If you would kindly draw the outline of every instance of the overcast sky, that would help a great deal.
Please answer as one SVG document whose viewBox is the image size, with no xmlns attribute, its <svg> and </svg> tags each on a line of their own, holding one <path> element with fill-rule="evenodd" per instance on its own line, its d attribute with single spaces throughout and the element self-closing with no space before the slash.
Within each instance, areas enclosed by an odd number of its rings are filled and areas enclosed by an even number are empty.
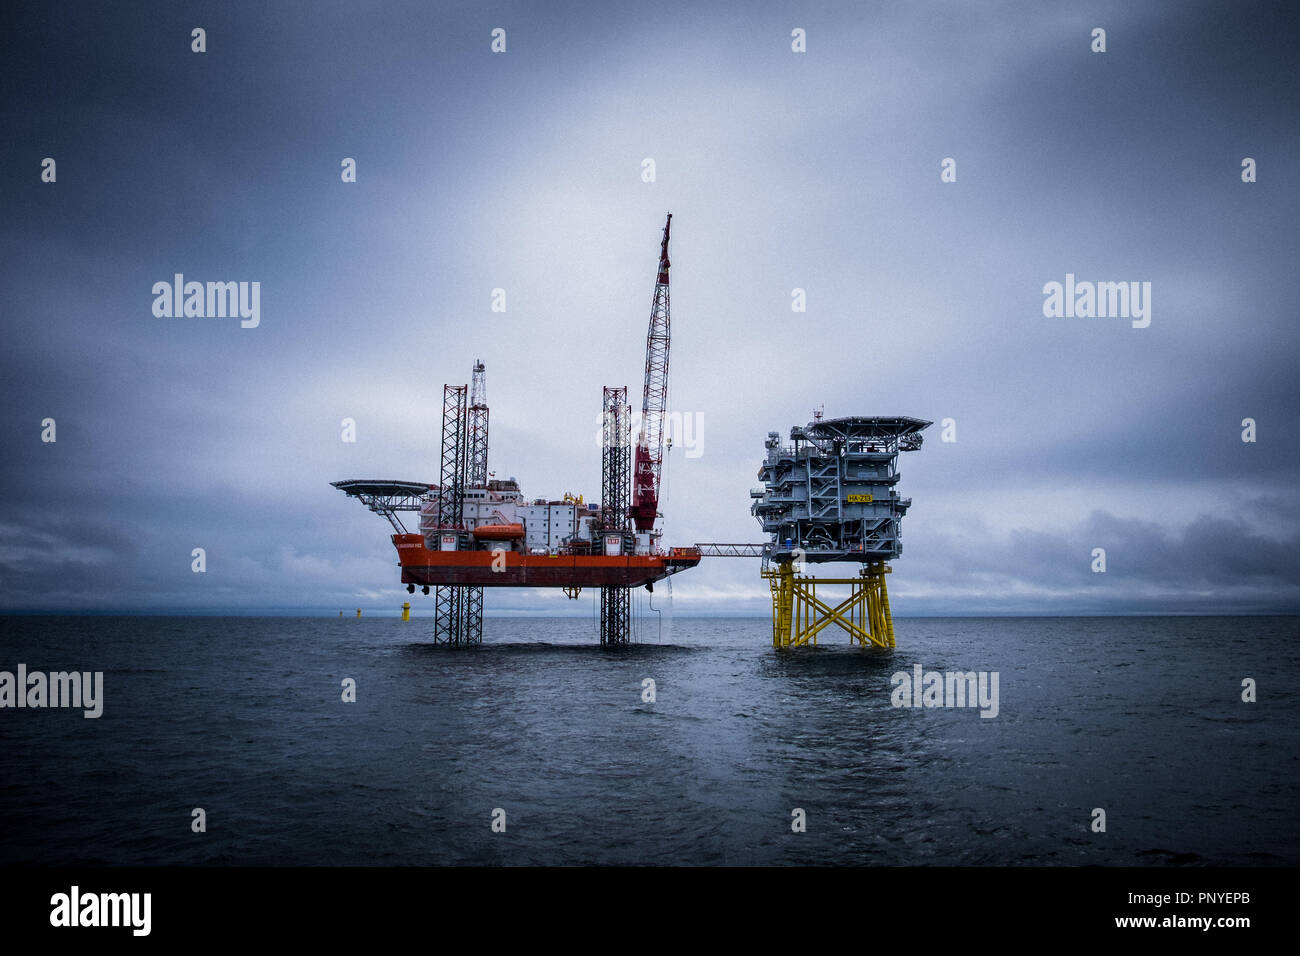
<svg viewBox="0 0 1300 956">
<path fill-rule="evenodd" d="M 626 384 L 639 407 L 645 339 L 662 218 L 673 212 L 671 408 L 692 421 L 694 448 L 675 447 L 667 467 L 666 543 L 763 540 L 748 508 L 766 433 L 826 415 L 910 415 L 934 421 L 922 450 L 903 457 L 901 490 L 914 499 L 890 586 L 894 614 L 1300 611 L 1297 230 L 1300 212 L 1296 27 L 1280 4 L 1124 3 L 786 4 L 607 4 L 243 3 L 4 7 L 0 200 L 4 499 L 0 499 L 0 607 L 12 609 L 365 609 L 392 614 L 405 599 L 386 523 L 328 485 L 346 477 L 437 481 L 441 384 L 466 382 L 476 357 L 487 363 L 492 470 L 518 477 L 527 496 L 600 495 L 598 419 L 602 386 Z M 755 561 L 708 560 L 672 581 L 674 613 L 764 613 L 769 600 Z M 260 282 L 260 325 L 242 329 L 238 319 L 154 316 L 154 283 L 186 280 Z M 1149 328 L 1122 318 L 1045 317 L 1043 286 L 1076 279 L 1151 283 Z M 487 609 L 590 613 L 589 598 L 493 589 Z M 192 548 L 206 549 L 207 573 L 191 572 Z M 343 158 L 356 159 L 357 182 L 341 182 Z M 356 420 L 357 442 L 341 441 L 341 419 Z M 193 27 L 206 30 L 206 53 L 191 52 Z M 1257 183 L 1242 182 L 1244 157 L 1257 161 Z M 1091 51 L 1093 27 L 1106 29 L 1106 52 Z M 956 160 L 956 182 L 940 182 L 943 159 Z M 793 289 L 806 290 L 807 312 L 791 311 Z M 1257 441 L 1242 442 L 1242 419 L 1256 420 Z M 506 53 L 490 51 L 496 27 L 506 29 Z M 43 158 L 56 159 L 56 182 L 42 182 Z M 506 312 L 490 310 L 495 288 L 506 289 Z M 806 30 L 806 53 L 792 51 L 793 29 Z M 43 419 L 56 420 L 56 442 L 42 442 Z M 1097 547 L 1106 549 L 1106 573 L 1090 570 Z"/>
</svg>

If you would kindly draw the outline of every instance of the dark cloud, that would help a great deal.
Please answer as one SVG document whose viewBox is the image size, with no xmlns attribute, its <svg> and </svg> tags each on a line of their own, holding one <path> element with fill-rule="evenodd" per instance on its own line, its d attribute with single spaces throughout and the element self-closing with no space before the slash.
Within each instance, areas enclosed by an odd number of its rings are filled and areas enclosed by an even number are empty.
<svg viewBox="0 0 1300 956">
<path fill-rule="evenodd" d="M 829 414 L 898 413 L 958 422 L 957 443 L 930 442 L 902 466 L 914 506 L 894 580 L 897 613 L 1281 610 L 1297 608 L 1297 350 L 1297 60 L 1290 8 L 1268 4 L 905 4 L 880 9 L 752 4 L 743 20 L 702 8 L 502 5 L 486 10 L 407 3 L 371 8 L 333 2 L 302 8 L 240 4 L 6 8 L 2 15 L 5 138 L 0 143 L 0 301 L 8 340 L 1 361 L 0 607 L 393 607 L 401 601 L 386 525 L 327 486 L 342 477 L 434 478 L 439 386 L 488 361 L 494 466 L 540 496 L 599 489 L 594 423 L 602 384 L 638 386 L 657 232 L 665 209 L 675 212 L 673 404 L 703 420 L 703 456 L 670 463 L 669 540 L 757 540 L 747 496 L 768 429 L 786 430 L 824 402 Z M 178 271 L 193 279 L 261 281 L 264 322 L 254 331 L 223 320 L 154 318 L 150 287 Z M 1152 323 L 1043 317 L 1041 287 L 1065 276 L 1153 282 Z M 751 563 L 713 562 L 674 581 L 679 608 L 762 612 L 765 594 Z M 551 595 L 493 593 L 491 607 L 557 609 Z M 488 53 L 489 29 L 508 28 L 509 53 Z M 939 184 L 939 159 L 957 157 L 958 183 Z M 809 53 L 789 53 L 792 26 L 808 29 Z M 1108 53 L 1088 52 L 1091 27 L 1108 29 Z M 1105 546 L 1110 570 L 1093 576 L 1086 555 Z M 207 28 L 209 53 L 189 52 L 192 26 Z M 357 418 L 361 441 L 339 442 L 341 418 Z M 38 182 L 42 157 L 58 159 L 58 183 Z M 338 181 L 342 157 L 358 159 L 358 183 Z M 1259 160 L 1259 182 L 1240 182 L 1241 157 Z M 507 314 L 487 310 L 494 287 L 508 289 Z M 206 547 L 210 571 L 193 575 L 189 552 Z M 44 417 L 58 420 L 58 443 L 39 442 Z M 792 288 L 807 290 L 809 312 L 790 312 Z M 1240 441 L 1242 418 L 1257 419 L 1258 442 Z M 638 178 L 644 156 L 659 164 L 653 186 Z"/>
</svg>

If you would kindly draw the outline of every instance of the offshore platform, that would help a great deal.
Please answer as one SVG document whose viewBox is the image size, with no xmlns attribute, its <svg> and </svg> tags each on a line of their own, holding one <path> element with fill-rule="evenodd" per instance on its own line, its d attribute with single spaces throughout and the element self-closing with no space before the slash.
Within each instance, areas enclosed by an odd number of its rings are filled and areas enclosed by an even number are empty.
<svg viewBox="0 0 1300 956">
<path fill-rule="evenodd" d="M 769 583 L 772 597 L 773 646 L 783 648 L 816 644 L 819 633 L 833 623 L 847 631 L 852 642 L 890 649 L 896 645 L 885 576 L 892 570 L 887 562 L 901 555 L 901 521 L 912 501 L 898 494 L 897 454 L 921 448 L 923 431 L 931 422 L 909 417 L 850 417 L 827 419 L 816 411 L 812 423 L 790 428 L 790 444 L 783 444 L 778 432 L 769 432 L 765 445 L 766 455 L 757 473 L 764 485 L 751 489 L 751 511 L 771 540 L 757 544 L 697 544 L 703 556 L 762 558 L 762 575 Z M 806 573 L 806 564 L 857 563 L 859 570 L 853 577 L 817 578 Z M 818 585 L 849 585 L 849 595 L 833 605 L 817 593 Z"/>
<path fill-rule="evenodd" d="M 601 589 L 600 644 L 625 645 L 631 637 L 630 589 L 643 586 L 652 591 L 654 582 L 697 565 L 702 556 L 696 547 L 661 548 L 657 522 L 663 459 L 670 341 L 669 256 L 670 213 L 663 230 L 647 337 L 641 425 L 634 453 L 626 386 L 604 388 L 602 402 L 602 487 L 599 505 L 566 493 L 562 499 L 526 499 L 514 477 L 498 481 L 488 469 L 489 421 L 484 363 L 475 362 L 470 385 L 444 385 L 441 433 L 441 465 L 439 483 L 355 479 L 331 483 L 389 521 L 407 592 L 435 592 L 434 642 L 456 646 L 481 643 L 484 587 L 560 587 L 572 599 L 586 586 Z M 418 532 L 408 530 L 400 517 L 403 512 L 419 513 Z"/>
<path fill-rule="evenodd" d="M 559 587 L 572 599 L 584 588 L 600 588 L 600 644 L 625 645 L 631 640 L 631 591 L 698 565 L 702 557 L 759 557 L 772 594 L 773 646 L 783 648 L 816 644 L 819 633 L 832 624 L 845 629 L 855 643 L 891 649 L 895 642 L 886 578 L 901 550 L 901 521 L 912 501 L 899 495 L 898 454 L 919 449 L 929 421 L 907 417 L 850 417 L 825 419 L 819 410 L 807 425 L 791 427 L 788 444 L 769 431 L 750 510 L 770 539 L 757 544 L 709 544 L 663 548 L 657 523 L 663 463 L 670 345 L 669 244 L 672 215 L 668 214 L 662 234 L 647 337 L 640 432 L 634 445 L 626 385 L 602 389 L 602 485 L 599 505 L 567 493 L 562 499 L 526 498 L 514 478 L 498 479 L 488 470 L 489 422 L 484 363 L 475 362 L 470 385 L 444 385 L 439 483 L 351 479 L 331 484 L 389 521 L 404 585 L 435 595 L 434 643 L 461 645 L 481 643 L 484 587 Z M 856 576 L 819 578 L 807 574 L 807 564 L 856 563 Z M 848 596 L 832 605 L 818 586 L 849 586 Z M 418 512 L 418 530 L 407 529 L 400 516 Z"/>
</svg>

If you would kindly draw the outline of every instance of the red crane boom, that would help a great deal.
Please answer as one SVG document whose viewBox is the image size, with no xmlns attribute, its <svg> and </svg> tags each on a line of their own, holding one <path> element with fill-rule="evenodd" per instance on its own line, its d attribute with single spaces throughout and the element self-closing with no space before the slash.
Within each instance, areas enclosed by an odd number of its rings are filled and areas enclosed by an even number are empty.
<svg viewBox="0 0 1300 956">
<path fill-rule="evenodd" d="M 657 516 L 663 448 L 663 431 L 667 400 L 670 334 L 669 269 L 668 244 L 672 216 L 669 212 L 664 228 L 647 338 L 642 416 L 633 472 L 633 492 L 630 513 L 638 533 L 651 531 Z"/>
</svg>

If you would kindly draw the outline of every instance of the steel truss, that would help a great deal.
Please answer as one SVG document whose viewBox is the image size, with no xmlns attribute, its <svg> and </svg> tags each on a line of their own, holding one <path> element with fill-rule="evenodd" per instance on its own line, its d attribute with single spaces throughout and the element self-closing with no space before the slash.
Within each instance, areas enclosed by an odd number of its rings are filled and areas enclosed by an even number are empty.
<svg viewBox="0 0 1300 956">
<path fill-rule="evenodd" d="M 626 552 L 629 537 L 627 533 L 629 506 L 631 454 L 630 429 L 631 410 L 627 403 L 627 387 L 605 387 L 603 391 L 602 442 L 602 542 L 604 534 L 617 533 L 623 537 L 623 547 Z M 603 647 L 629 644 L 631 628 L 630 607 L 630 589 L 626 587 L 601 587 L 601 609 L 600 642 Z"/>
<path fill-rule="evenodd" d="M 773 602 L 773 647 L 783 648 L 816 645 L 818 634 L 829 625 L 835 624 L 847 631 L 852 642 L 887 649 L 895 647 L 895 639 L 885 577 L 892 569 L 882 561 L 866 565 L 855 578 L 816 578 L 796 574 L 793 562 L 781 562 L 761 573 L 769 581 Z M 825 585 L 850 585 L 850 594 L 834 606 L 816 596 L 818 583 Z"/>
<path fill-rule="evenodd" d="M 488 482 L 488 453 L 489 411 L 486 400 L 485 367 L 481 361 L 476 361 L 473 372 L 467 431 L 467 457 L 466 484 L 470 487 L 485 487 Z"/>
<path fill-rule="evenodd" d="M 438 499 L 440 531 L 457 533 L 458 547 L 464 544 L 464 502 L 469 454 L 468 417 L 466 413 L 466 385 L 445 385 L 441 443 L 441 467 Z M 435 593 L 434 643 L 455 646 L 479 644 L 482 639 L 483 586 L 436 585 Z M 475 371 L 477 376 L 481 369 L 480 362 Z"/>
<path fill-rule="evenodd" d="M 671 336 L 668 245 L 672 217 L 669 213 L 665 225 L 648 329 L 643 390 L 643 411 L 635 458 L 631 515 L 638 533 L 652 530 L 657 516 L 663 453 L 663 428 L 666 414 Z"/>
</svg>

